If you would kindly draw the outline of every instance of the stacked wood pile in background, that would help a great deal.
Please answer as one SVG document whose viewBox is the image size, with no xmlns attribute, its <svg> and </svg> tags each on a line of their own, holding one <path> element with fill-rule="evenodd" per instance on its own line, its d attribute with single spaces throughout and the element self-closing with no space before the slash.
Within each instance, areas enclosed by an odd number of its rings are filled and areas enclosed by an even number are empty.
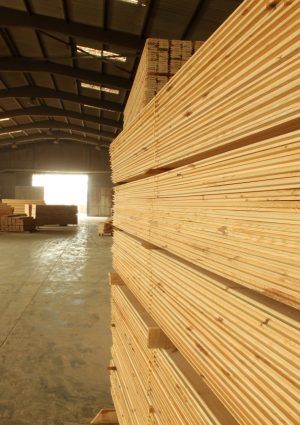
<svg viewBox="0 0 300 425">
<path fill-rule="evenodd" d="M 34 218 L 20 215 L 15 214 L 17 215 L 4 215 L 0 216 L 0 231 L 3 232 L 22 232 L 31 231 L 29 232 L 35 231 L 36 227 L 36 223 Z"/>
<path fill-rule="evenodd" d="M 78 224 L 78 216 L 77 218 L 78 211 L 78 207 L 74 205 L 32 205 L 32 215 L 36 220 L 36 226 L 53 225 L 58 225 L 65 226 L 69 224 L 76 225 Z"/>
<path fill-rule="evenodd" d="M 136 75 L 135 80 L 128 99 L 124 112 L 124 129 L 128 126 L 142 110 L 154 97 L 187 61 L 204 42 L 199 41 L 179 40 L 153 39 L 147 39 L 145 46 Z"/>
<path fill-rule="evenodd" d="M 263 0 L 246 0 L 115 140 L 110 148 L 114 183 L 124 183 L 115 188 L 113 262 L 116 273 L 112 275 L 113 340 L 111 374 L 112 392 L 120 424 L 196 424 L 291 425 L 300 423 L 299 365 L 300 345 L 299 309 L 300 305 L 300 232 L 299 209 L 300 202 L 299 53 L 298 31 L 299 3 L 295 1 L 278 1 L 275 8 Z"/>
<path fill-rule="evenodd" d="M 12 199 L 3 199 L 3 202 L 6 203 L 12 207 L 13 207 L 15 215 L 16 214 L 25 214 L 29 216 L 31 215 L 30 211 L 30 207 L 32 204 L 41 205 L 45 205 L 45 201 L 40 199 Z"/>
<path fill-rule="evenodd" d="M 0 202 L 0 216 L 10 215 L 13 214 L 13 208 L 7 204 L 2 202 L 1 200 Z"/>
<path fill-rule="evenodd" d="M 98 225 L 98 232 L 99 236 L 110 235 L 111 237 L 113 232 L 112 217 L 108 217 L 104 222 L 100 222 Z"/>
<path fill-rule="evenodd" d="M 23 214 L 14 214 L 14 208 L 7 204 L 0 201 L 0 232 L 15 232 L 34 231 L 36 226 L 35 225 L 35 220 L 31 217 L 27 217 Z"/>
</svg>

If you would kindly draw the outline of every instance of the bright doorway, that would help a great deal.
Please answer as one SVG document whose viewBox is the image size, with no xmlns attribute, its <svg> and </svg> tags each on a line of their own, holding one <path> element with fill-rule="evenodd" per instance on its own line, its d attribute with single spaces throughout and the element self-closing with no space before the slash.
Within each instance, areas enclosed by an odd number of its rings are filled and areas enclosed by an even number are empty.
<svg viewBox="0 0 300 425">
<path fill-rule="evenodd" d="M 53 205 L 57 204 L 60 205 L 77 205 L 80 213 L 86 214 L 87 210 L 88 179 L 88 175 L 59 174 L 34 174 L 32 177 L 32 186 L 40 186 L 44 187 L 44 196 L 46 204 Z"/>
</svg>

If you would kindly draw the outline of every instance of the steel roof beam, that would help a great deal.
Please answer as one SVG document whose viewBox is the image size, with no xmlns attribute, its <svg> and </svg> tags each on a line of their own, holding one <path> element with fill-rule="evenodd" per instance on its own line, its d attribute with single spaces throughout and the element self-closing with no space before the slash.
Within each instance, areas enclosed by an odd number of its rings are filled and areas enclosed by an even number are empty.
<svg viewBox="0 0 300 425">
<path fill-rule="evenodd" d="M 12 133 L 18 131 L 26 131 L 32 129 L 62 129 L 71 130 L 103 137 L 113 139 L 116 137 L 116 134 L 104 131 L 100 131 L 96 129 L 79 126 L 74 125 L 53 120 L 44 121 L 40 122 L 40 121 L 14 126 L 10 126 L 4 127 L 0 129 L 0 135 L 8 133 Z"/>
<path fill-rule="evenodd" d="M 59 117 L 63 117 L 77 119 L 79 120 L 107 126 L 119 129 L 122 129 L 123 125 L 121 121 L 113 120 L 112 119 L 100 118 L 96 116 L 81 113 L 52 107 L 42 106 L 33 107 L 18 109 L 0 113 L 0 120 L 7 118 L 13 118 L 21 116 L 40 116 Z"/>
<path fill-rule="evenodd" d="M 82 137 L 78 135 L 70 134 L 63 132 L 55 132 L 50 134 L 44 134 L 30 135 L 13 139 L 4 140 L 0 140 L 0 146 L 15 144 L 29 143 L 33 142 L 37 142 L 40 140 L 46 140 L 50 141 L 61 140 L 71 140 L 80 142 L 96 146 L 104 141 L 99 141 L 92 138 L 86 137 Z M 106 143 L 105 146 L 109 146 L 109 143 Z"/>
<path fill-rule="evenodd" d="M 59 91 L 52 89 L 34 86 L 25 86 L 21 87 L 17 87 L 3 90 L 0 90 L 0 98 L 43 98 L 56 99 L 60 100 L 73 102 L 94 107 L 111 111 L 119 112 L 123 112 L 123 106 L 117 102 L 113 102 L 101 100 L 101 101 L 95 98 L 75 94 L 67 92 Z"/>
<path fill-rule="evenodd" d="M 101 74 L 99 72 L 76 68 L 76 69 L 70 66 L 46 61 L 32 60 L 24 58 L 14 57 L 5 57 L 0 59 L 0 71 L 19 72 L 35 72 L 48 73 L 56 75 L 60 75 L 73 78 L 78 80 L 105 86 L 110 88 L 130 90 L 131 86 L 131 80 L 110 75 Z"/>
<path fill-rule="evenodd" d="M 65 20 L 38 14 L 30 14 L 26 12 L 5 7 L 0 7 L 0 27 L 18 27 L 33 28 L 37 30 L 42 30 L 51 31 L 72 37 L 89 40 L 95 43 L 106 43 L 115 45 L 123 48 L 138 49 L 142 49 L 144 42 L 140 37 L 127 33 L 118 31 L 106 30 L 90 25 L 79 23 L 67 22 Z"/>
</svg>

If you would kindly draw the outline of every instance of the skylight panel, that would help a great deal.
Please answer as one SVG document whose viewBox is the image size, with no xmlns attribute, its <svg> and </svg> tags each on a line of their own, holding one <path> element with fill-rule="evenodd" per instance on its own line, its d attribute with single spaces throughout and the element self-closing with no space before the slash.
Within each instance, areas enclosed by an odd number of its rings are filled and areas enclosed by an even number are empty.
<svg viewBox="0 0 300 425">
<path fill-rule="evenodd" d="M 81 53 L 85 52 L 93 56 L 106 58 L 110 60 L 122 62 L 126 62 L 127 58 L 128 57 L 122 56 L 119 55 L 119 54 L 109 51 L 96 49 L 88 47 L 78 45 L 76 50 L 80 53 Z"/>
<path fill-rule="evenodd" d="M 93 90 L 105 92 L 113 94 L 119 94 L 119 90 L 106 87 L 101 86 L 88 83 L 81 82 L 81 87 L 91 89 Z"/>
</svg>

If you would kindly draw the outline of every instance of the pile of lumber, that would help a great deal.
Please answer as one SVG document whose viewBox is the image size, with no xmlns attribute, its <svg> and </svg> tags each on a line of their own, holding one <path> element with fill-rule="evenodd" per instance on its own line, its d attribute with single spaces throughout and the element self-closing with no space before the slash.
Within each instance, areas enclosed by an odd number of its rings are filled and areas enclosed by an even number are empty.
<svg viewBox="0 0 300 425">
<path fill-rule="evenodd" d="M 13 208 L 7 204 L 0 201 L 0 217 L 3 216 L 12 215 L 13 213 Z"/>
<path fill-rule="evenodd" d="M 39 205 L 45 205 L 45 201 L 43 200 L 22 199 L 3 199 L 3 202 L 9 205 L 13 208 L 14 212 L 14 214 L 24 214 L 30 216 L 31 216 L 31 212 L 30 214 L 32 204 Z"/>
<path fill-rule="evenodd" d="M 146 40 L 145 46 L 139 64 L 133 86 L 130 93 L 124 112 L 124 128 L 126 128 L 136 117 L 141 111 L 179 70 L 203 43 L 200 41 L 178 40 L 156 39 L 151 38 Z"/>
<path fill-rule="evenodd" d="M 184 164 L 241 146 L 267 139 L 271 137 L 297 129 L 299 125 L 299 72 L 300 58 L 298 54 L 298 30 L 299 2 L 295 1 L 287 2 L 279 1 L 276 8 L 267 8 L 265 0 L 253 1 L 245 1 L 242 5 L 191 58 L 164 87 L 136 118 L 113 142 L 111 150 L 113 182 L 127 181 L 138 176 Z"/>
<path fill-rule="evenodd" d="M 36 225 L 35 220 L 31 217 L 16 214 L 14 215 L 0 215 L 0 232 L 25 232 L 27 231 L 32 232 L 36 230 Z"/>
<path fill-rule="evenodd" d="M 99 236 L 109 235 L 112 236 L 113 232 L 113 230 L 112 217 L 108 217 L 104 222 L 100 222 L 98 225 L 98 232 Z"/>
<path fill-rule="evenodd" d="M 112 392 L 119 424 L 236 424 L 247 425 L 300 424 L 299 360 L 300 352 L 300 214 L 300 146 L 299 1 L 246 0 L 143 109 L 110 146 L 113 180 L 116 184 L 114 200 L 114 225 L 112 297 L 112 327 L 113 339 L 111 373 Z"/>
<path fill-rule="evenodd" d="M 226 424 L 238 424 L 220 402 L 207 385 L 198 375 L 165 335 L 123 282 L 114 283 L 112 278 L 112 330 L 114 343 L 112 353 L 112 363 L 110 369 L 112 385 L 112 390 L 117 411 L 122 411 L 124 418 L 124 423 L 132 423 L 141 424 L 154 423 L 163 425 L 168 424 L 180 424 L 187 423 L 191 425 Z M 129 413 L 133 412 L 134 421 Z"/>
<path fill-rule="evenodd" d="M 36 221 L 36 226 L 53 225 L 58 225 L 62 226 L 71 225 L 78 225 L 78 216 L 77 218 L 78 211 L 78 207 L 74 205 L 32 205 L 31 211 L 32 217 L 34 217 Z"/>
</svg>

